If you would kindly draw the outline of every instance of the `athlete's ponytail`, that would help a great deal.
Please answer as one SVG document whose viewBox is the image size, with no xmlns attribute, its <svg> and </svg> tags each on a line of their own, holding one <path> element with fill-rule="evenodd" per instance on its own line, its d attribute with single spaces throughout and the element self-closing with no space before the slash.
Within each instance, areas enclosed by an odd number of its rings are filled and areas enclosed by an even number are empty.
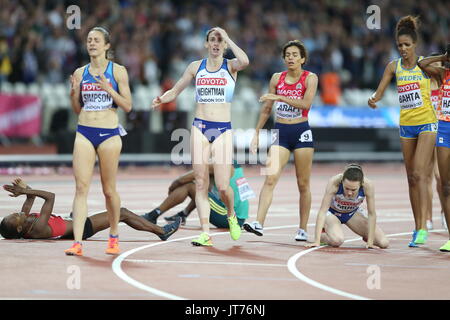
<svg viewBox="0 0 450 320">
<path fill-rule="evenodd" d="M 95 27 L 90 30 L 92 31 L 97 31 L 103 34 L 105 42 L 105 44 L 111 44 L 111 40 L 110 33 L 105 28 L 101 27 Z M 106 59 L 111 60 L 114 58 L 113 50 L 111 48 L 107 50 L 105 54 Z"/>
<path fill-rule="evenodd" d="M 411 37 L 414 43 L 416 43 L 418 38 L 418 33 L 417 31 L 420 23 L 418 17 L 414 17 L 410 15 L 403 17 L 398 21 L 396 28 L 396 38 L 397 40 L 399 36 L 403 35 L 407 35 Z"/>
</svg>

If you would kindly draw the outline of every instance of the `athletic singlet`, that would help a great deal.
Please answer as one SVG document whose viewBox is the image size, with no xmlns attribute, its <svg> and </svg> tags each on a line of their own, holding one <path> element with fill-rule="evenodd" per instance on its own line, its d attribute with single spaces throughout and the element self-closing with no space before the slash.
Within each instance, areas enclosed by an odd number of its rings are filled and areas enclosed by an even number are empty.
<svg viewBox="0 0 450 320">
<path fill-rule="evenodd" d="M 62 237 L 65 234 L 66 230 L 66 222 L 62 217 L 51 214 L 49 220 L 48 219 L 48 224 L 52 232 L 51 237 L 48 239 L 58 239 Z M 32 215 L 38 217 L 39 219 L 40 215 L 41 214 L 37 213 L 33 213 Z"/>
<path fill-rule="evenodd" d="M 202 103 L 214 104 L 225 103 L 230 103 L 232 102 L 235 86 L 235 80 L 229 72 L 227 64 L 227 59 L 224 58 L 220 69 L 214 72 L 211 72 L 206 69 L 207 59 L 203 59 L 200 65 L 195 78 L 196 96 L 196 103 Z"/>
<path fill-rule="evenodd" d="M 306 85 L 306 78 L 311 72 L 304 70 L 301 75 L 298 81 L 293 84 L 289 84 L 285 82 L 287 71 L 282 72 L 276 87 L 276 94 L 289 98 L 294 99 L 303 99 L 307 88 Z M 276 109 L 276 117 L 287 119 L 297 119 L 303 117 L 307 118 L 308 116 L 309 110 L 307 110 L 296 108 L 284 102 L 277 101 L 275 111 Z"/>
<path fill-rule="evenodd" d="M 402 67 L 402 58 L 398 59 L 395 72 L 400 106 L 400 125 L 412 126 L 432 123 L 436 123 L 436 115 L 430 99 L 430 78 L 426 76 L 417 64 L 411 69 L 406 69 Z"/>
<path fill-rule="evenodd" d="M 112 96 L 105 91 L 101 89 L 96 80 L 89 72 L 90 63 L 84 69 L 82 80 L 80 84 L 81 90 L 81 99 L 82 109 L 86 111 L 96 111 L 105 110 L 111 108 L 117 108 L 117 106 L 114 102 Z M 105 78 L 109 81 L 110 85 L 114 90 L 118 91 L 118 85 L 114 77 L 113 72 L 113 62 L 109 61 L 105 72 L 104 73 Z"/>
<path fill-rule="evenodd" d="M 430 95 L 431 103 L 436 111 L 440 103 L 442 97 L 441 96 L 441 91 L 439 87 L 438 89 L 432 90 L 431 91 L 431 97 Z"/>
<path fill-rule="evenodd" d="M 344 197 L 344 191 L 342 181 L 339 185 L 338 190 L 331 202 L 329 210 L 330 211 L 335 214 L 350 214 L 355 212 L 360 206 L 363 202 L 365 197 L 364 188 L 361 186 L 355 199 L 349 199 Z"/>
<path fill-rule="evenodd" d="M 438 119 L 443 121 L 450 122 L 450 70 L 446 68 L 444 80 L 441 86 L 441 91 L 442 95 L 441 102 L 438 107 L 437 109 Z"/>
</svg>

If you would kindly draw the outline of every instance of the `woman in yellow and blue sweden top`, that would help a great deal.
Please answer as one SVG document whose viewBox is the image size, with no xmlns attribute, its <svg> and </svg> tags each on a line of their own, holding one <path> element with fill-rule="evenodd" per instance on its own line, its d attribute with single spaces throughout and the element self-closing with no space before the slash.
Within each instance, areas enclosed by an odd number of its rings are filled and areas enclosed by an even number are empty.
<svg viewBox="0 0 450 320">
<path fill-rule="evenodd" d="M 418 38 L 418 17 L 406 16 L 400 19 L 396 27 L 396 43 L 401 57 L 390 62 L 385 69 L 383 76 L 375 93 L 369 98 L 368 103 L 371 108 L 376 108 L 376 102 L 382 99 L 384 92 L 395 74 L 400 106 L 400 141 L 407 175 L 409 190 L 409 196 L 415 222 L 415 228 L 409 247 L 415 247 L 426 242 L 428 234 L 426 223 L 426 213 L 429 196 L 427 189 L 427 178 L 431 173 L 431 163 L 436 139 L 437 123 L 436 115 L 430 99 L 430 76 L 421 70 L 417 63 L 420 57 L 416 54 Z"/>
</svg>

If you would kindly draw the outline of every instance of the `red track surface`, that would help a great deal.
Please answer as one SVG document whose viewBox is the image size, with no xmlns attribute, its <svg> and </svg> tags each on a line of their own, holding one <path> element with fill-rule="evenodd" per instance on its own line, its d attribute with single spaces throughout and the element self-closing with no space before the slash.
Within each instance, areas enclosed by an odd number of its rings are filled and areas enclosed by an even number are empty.
<svg viewBox="0 0 450 320">
<path fill-rule="evenodd" d="M 414 226 L 409 202 L 405 172 L 401 164 L 364 165 L 366 175 L 375 182 L 378 223 L 390 239 L 390 249 L 367 250 L 360 239 L 344 226 L 347 242 L 340 248 L 305 249 L 304 243 L 293 241 L 298 223 L 298 192 L 292 167 L 286 168 L 274 194 L 274 200 L 266 221 L 264 237 L 258 237 L 244 231 L 239 241 L 232 241 L 226 230 L 212 228 L 214 248 L 192 247 L 189 241 L 200 233 L 198 217 L 195 211 L 189 218 L 186 225 L 165 242 L 160 241 L 155 235 L 133 230 L 124 224 L 120 230 L 122 256 L 112 257 L 104 254 L 108 234 L 106 230 L 84 242 L 84 257 L 66 257 L 62 251 L 71 245 L 71 241 L 1 240 L 0 281 L 0 299 L 212 299 L 237 300 L 256 299 L 277 300 L 334 299 L 450 299 L 449 254 L 439 252 L 438 248 L 449 238 L 445 230 L 432 232 L 426 245 L 419 248 L 407 248 L 411 232 Z M 120 172 L 118 184 L 123 206 L 137 213 L 147 212 L 158 205 L 166 194 L 170 182 L 184 169 L 167 167 L 149 168 L 129 168 Z M 48 175 L 44 176 L 24 176 L 25 180 L 35 188 L 46 189 L 56 193 L 55 213 L 66 214 L 70 212 L 74 189 L 72 175 Z M 312 194 L 313 202 L 308 231 L 312 241 L 316 215 L 327 180 L 332 175 L 342 170 L 343 165 L 313 165 Z M 105 209 L 98 175 L 92 183 L 88 204 L 90 213 Z M 0 199 L 0 217 L 19 210 L 24 198 L 10 198 L 4 192 Z M 246 172 L 252 187 L 258 195 L 264 180 L 259 174 L 259 168 L 246 168 Z M 435 194 L 433 205 L 435 229 L 441 229 L 440 206 Z M 257 199 L 251 199 L 250 222 L 256 217 Z M 79 275 L 80 288 L 73 288 L 74 275 Z M 2 176 L 2 183 L 8 183 L 12 177 Z M 37 200 L 34 209 L 38 211 L 42 202 Z M 182 205 L 167 214 L 178 212 Z"/>
</svg>

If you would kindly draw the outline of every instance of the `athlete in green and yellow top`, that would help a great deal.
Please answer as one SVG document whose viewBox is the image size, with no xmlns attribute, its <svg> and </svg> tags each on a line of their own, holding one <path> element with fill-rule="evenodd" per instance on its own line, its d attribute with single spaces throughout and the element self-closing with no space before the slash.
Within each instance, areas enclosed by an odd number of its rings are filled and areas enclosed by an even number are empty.
<svg viewBox="0 0 450 320">
<path fill-rule="evenodd" d="M 190 171 L 175 179 L 169 187 L 168 196 L 158 207 L 147 213 L 141 216 L 156 225 L 158 217 L 177 205 L 183 202 L 189 197 L 191 200 L 184 210 L 172 216 L 163 218 L 168 221 L 176 221 L 177 217 L 181 217 L 181 224 L 184 225 L 187 217 L 196 207 L 195 200 L 196 192 L 194 171 Z M 245 221 L 248 217 L 249 207 L 249 199 L 256 196 L 245 178 L 243 168 L 234 161 L 232 171 L 232 176 L 229 183 L 234 193 L 234 208 L 239 226 L 242 226 Z M 229 228 L 227 217 L 227 207 L 220 199 L 220 193 L 214 180 L 213 171 L 213 165 L 209 166 L 210 180 L 208 198 L 210 206 L 210 213 L 209 222 L 219 228 Z M 204 245 L 211 246 L 213 241 L 209 241 L 196 245 Z"/>
<path fill-rule="evenodd" d="M 246 179 L 242 168 L 239 164 L 235 163 L 233 164 L 234 172 L 230 180 L 230 185 L 234 193 L 234 209 L 240 226 L 242 226 L 245 221 L 248 217 L 249 204 L 248 199 L 255 197 L 255 196 Z M 210 222 L 214 225 L 221 228 L 228 228 L 227 217 L 227 209 L 224 203 L 220 199 L 220 194 L 214 182 L 213 181 L 210 191 L 208 192 L 208 196 L 211 209 Z"/>
<path fill-rule="evenodd" d="M 385 69 L 383 76 L 375 93 L 369 98 L 368 103 L 371 108 L 376 108 L 376 102 L 382 99 L 384 93 L 394 75 L 396 76 L 400 108 L 400 138 L 403 156 L 407 174 L 409 190 L 409 196 L 415 222 L 415 229 L 413 233 L 413 239 L 408 246 L 417 248 L 417 244 L 425 244 L 427 237 L 426 220 L 427 204 L 431 200 L 427 188 L 427 177 L 431 175 L 432 157 L 435 145 L 437 126 L 437 120 L 430 98 L 430 76 L 421 70 L 417 64 L 419 58 L 415 51 L 418 37 L 417 32 L 418 18 L 407 16 L 400 19 L 396 27 L 396 41 L 401 58 L 390 62 Z"/>
</svg>

